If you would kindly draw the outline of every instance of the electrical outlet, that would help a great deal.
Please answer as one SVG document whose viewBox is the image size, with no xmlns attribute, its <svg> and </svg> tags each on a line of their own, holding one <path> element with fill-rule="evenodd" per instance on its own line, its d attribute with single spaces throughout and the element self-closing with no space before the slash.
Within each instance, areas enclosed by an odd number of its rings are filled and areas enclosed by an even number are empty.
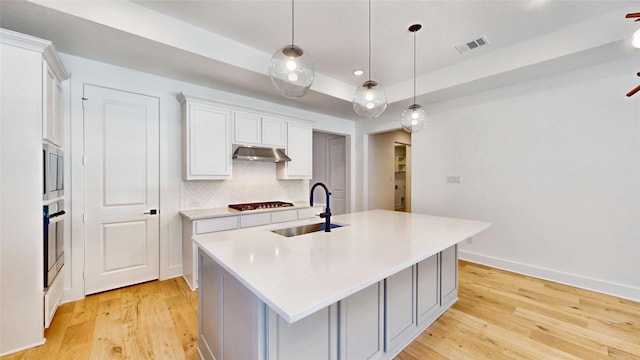
<svg viewBox="0 0 640 360">
<path fill-rule="evenodd" d="M 467 237 L 467 244 L 473 244 L 473 237 L 469 237 L 468 239 Z"/>
<path fill-rule="evenodd" d="M 200 202 L 196 200 L 192 200 L 191 202 L 190 200 L 190 206 L 193 207 L 197 207 L 201 204 L 198 203 Z"/>
</svg>

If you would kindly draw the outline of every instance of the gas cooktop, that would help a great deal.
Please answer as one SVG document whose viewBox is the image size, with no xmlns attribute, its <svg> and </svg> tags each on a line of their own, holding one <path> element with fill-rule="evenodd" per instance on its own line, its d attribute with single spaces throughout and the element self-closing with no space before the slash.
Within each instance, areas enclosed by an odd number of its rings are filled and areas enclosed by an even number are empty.
<svg viewBox="0 0 640 360">
<path fill-rule="evenodd" d="M 240 211 L 254 210 L 275 208 L 290 207 L 295 206 L 291 203 L 279 201 L 269 201 L 267 202 L 246 203 L 240 204 L 232 204 L 228 205 L 229 208 Z"/>
</svg>

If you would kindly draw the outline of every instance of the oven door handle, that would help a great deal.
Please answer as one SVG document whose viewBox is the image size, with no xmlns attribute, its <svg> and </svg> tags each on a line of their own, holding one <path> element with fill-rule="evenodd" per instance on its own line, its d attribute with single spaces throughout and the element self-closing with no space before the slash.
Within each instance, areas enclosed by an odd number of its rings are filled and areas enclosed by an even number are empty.
<svg viewBox="0 0 640 360">
<path fill-rule="evenodd" d="M 66 211 L 62 210 L 57 212 L 56 212 L 50 215 L 49 214 L 49 219 L 51 219 L 66 214 Z"/>
</svg>

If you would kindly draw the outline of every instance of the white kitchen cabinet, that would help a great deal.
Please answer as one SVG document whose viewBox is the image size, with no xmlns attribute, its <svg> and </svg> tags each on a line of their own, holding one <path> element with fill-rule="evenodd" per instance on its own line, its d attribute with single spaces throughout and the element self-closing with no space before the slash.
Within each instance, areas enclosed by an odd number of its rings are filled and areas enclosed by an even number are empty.
<svg viewBox="0 0 640 360">
<path fill-rule="evenodd" d="M 232 178 L 231 143 L 232 110 L 212 103 L 204 99 L 186 95 L 181 93 L 178 97 L 183 106 L 183 180 L 223 180 Z"/>
<path fill-rule="evenodd" d="M 63 129 L 62 106 L 62 90 L 61 85 L 54 71 L 47 61 L 43 59 L 43 80 L 42 92 L 43 106 L 42 131 L 42 139 L 60 147 L 63 147 Z"/>
<path fill-rule="evenodd" d="M 0 152 L 2 156 L 0 178 L 0 212 L 2 216 L 0 231 L 1 246 L 0 259 L 2 266 L 0 273 L 0 283 L 2 287 L 0 299 L 0 354 L 7 354 L 44 343 L 45 311 L 50 318 L 64 288 L 64 276 L 59 276 L 55 294 L 51 292 L 45 301 L 43 267 L 44 262 L 42 217 L 43 195 L 43 158 L 42 154 L 44 114 L 48 111 L 43 96 L 46 76 L 51 76 L 50 83 L 65 81 L 68 75 L 51 42 L 31 36 L 0 28 L 0 135 Z M 56 98 L 51 98 L 52 104 L 61 104 L 59 93 Z M 45 61 L 52 72 L 43 73 Z M 60 136 L 57 145 L 62 145 Z M 63 124 L 60 117 L 57 124 Z M 62 110 L 58 106 L 57 115 Z"/>
<path fill-rule="evenodd" d="M 274 117 L 264 116 L 254 113 L 239 111 L 234 111 L 234 124 L 233 128 L 234 132 L 233 139 L 233 144 L 248 145 L 256 145 L 270 147 L 284 148 L 286 144 L 286 124 L 285 120 Z"/>
<path fill-rule="evenodd" d="M 287 120 L 287 130 L 286 139 L 287 137 L 286 152 L 292 161 L 283 162 L 277 164 L 277 179 L 312 179 L 312 150 L 313 132 L 311 124 L 306 122 Z"/>
</svg>

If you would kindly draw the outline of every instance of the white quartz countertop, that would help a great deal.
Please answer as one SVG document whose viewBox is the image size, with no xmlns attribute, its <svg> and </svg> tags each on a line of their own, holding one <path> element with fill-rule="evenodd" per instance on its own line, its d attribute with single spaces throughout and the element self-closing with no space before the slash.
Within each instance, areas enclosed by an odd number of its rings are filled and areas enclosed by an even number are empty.
<svg viewBox="0 0 640 360">
<path fill-rule="evenodd" d="M 185 218 L 189 220 L 195 220 L 209 218 L 232 216 L 241 215 L 246 215 L 264 212 L 269 212 L 304 209 L 310 207 L 308 202 L 294 202 L 294 207 L 289 207 L 273 208 L 244 211 L 235 210 L 227 207 L 221 208 L 213 208 L 193 210 L 185 210 L 179 212 Z M 323 206 L 323 204 L 317 204 L 317 206 Z M 313 207 L 317 207 L 315 203 Z"/>
<path fill-rule="evenodd" d="M 363 212 L 332 216 L 331 223 L 345 225 L 330 232 L 317 232 L 288 238 L 271 232 L 270 230 L 321 222 L 323 219 L 310 219 L 196 236 L 194 240 L 199 247 L 284 319 L 292 323 L 421 261 L 488 228 L 491 224 L 486 222 L 381 210 Z"/>
</svg>

